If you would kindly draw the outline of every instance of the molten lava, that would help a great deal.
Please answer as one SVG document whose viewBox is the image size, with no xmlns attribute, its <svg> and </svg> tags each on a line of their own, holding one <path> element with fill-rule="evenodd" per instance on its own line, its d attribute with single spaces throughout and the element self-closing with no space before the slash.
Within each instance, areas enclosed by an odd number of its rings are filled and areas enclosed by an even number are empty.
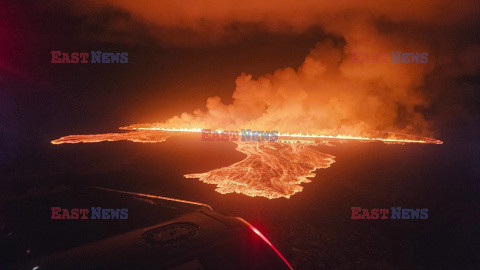
<svg viewBox="0 0 480 270">
<path fill-rule="evenodd" d="M 139 131 L 137 132 L 113 133 L 98 134 L 86 135 L 71 135 L 67 136 L 51 141 L 52 144 L 63 144 L 86 143 L 93 143 L 107 141 L 111 142 L 124 140 L 128 141 L 144 143 L 157 143 L 165 141 L 168 138 L 175 135 L 174 133 L 163 132 L 145 131 Z"/>
<path fill-rule="evenodd" d="M 314 171 L 319 168 L 328 168 L 334 161 L 334 156 L 319 152 L 313 145 L 307 144 L 289 144 L 274 142 L 269 142 L 236 142 L 237 145 L 236 150 L 247 155 L 245 159 L 229 166 L 213 170 L 205 173 L 191 174 L 184 175 L 187 178 L 197 178 L 206 183 L 218 185 L 216 191 L 223 194 L 236 192 L 244 194 L 248 196 L 263 196 L 270 199 L 282 197 L 288 198 L 297 192 L 301 192 L 303 188 L 300 184 L 312 181 L 306 177 L 315 177 Z"/>
<path fill-rule="evenodd" d="M 381 137 L 366 137 L 339 135 L 292 134 L 280 134 L 278 141 L 259 142 L 247 141 L 237 141 L 236 151 L 246 154 L 246 158 L 229 166 L 202 173 L 186 174 L 185 178 L 196 178 L 206 183 L 218 185 L 216 191 L 223 194 L 230 193 L 239 193 L 249 196 L 261 196 L 271 199 L 283 197 L 287 198 L 300 191 L 304 188 L 299 184 L 311 182 L 309 178 L 315 176 L 315 171 L 320 168 L 328 168 L 334 161 L 334 156 L 322 153 L 317 149 L 319 145 L 330 145 L 334 141 L 356 141 L 367 142 L 378 141 L 386 143 L 403 143 L 442 144 L 442 141 L 430 138 L 409 135 L 385 134 Z M 53 140 L 51 144 L 82 143 L 91 143 L 107 141 L 117 141 L 124 140 L 145 143 L 156 143 L 165 141 L 168 137 L 189 133 L 201 133 L 201 128 L 160 128 L 149 125 L 143 126 L 133 126 L 120 128 L 128 131 L 121 133 L 113 133 L 86 135 L 72 135 Z"/>
<path fill-rule="evenodd" d="M 336 140 L 349 140 L 370 142 L 374 141 L 378 141 L 386 143 L 413 143 L 436 144 L 444 144 L 441 140 L 431 138 L 412 135 L 408 134 L 404 134 L 384 133 L 386 135 L 384 137 L 374 136 L 364 137 L 360 136 L 346 135 L 324 135 L 296 133 L 279 133 L 278 137 L 288 140 L 305 139 L 305 138 L 309 139 Z M 119 129 L 127 130 L 150 131 L 177 132 L 199 133 L 203 130 L 199 128 L 167 128 L 155 127 L 148 124 L 142 127 L 134 126 L 122 127 Z"/>
</svg>

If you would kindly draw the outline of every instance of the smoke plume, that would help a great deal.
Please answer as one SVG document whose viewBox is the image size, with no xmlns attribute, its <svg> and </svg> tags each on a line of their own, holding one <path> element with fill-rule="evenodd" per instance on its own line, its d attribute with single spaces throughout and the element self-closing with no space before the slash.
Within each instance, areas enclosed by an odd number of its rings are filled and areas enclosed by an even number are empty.
<svg viewBox="0 0 480 270">
<path fill-rule="evenodd" d="M 218 0 L 202 1 L 153 1 L 101 0 L 79 7 L 73 5 L 77 11 L 85 14 L 94 10 L 114 8 L 129 14 L 129 19 L 144 24 L 148 33 L 162 44 L 173 46 L 204 46 L 225 42 L 234 42 L 243 36 L 258 30 L 276 32 L 300 33 L 313 26 L 320 26 L 329 34 L 341 37 L 343 42 L 329 38 L 322 38 L 306 57 L 302 65 L 298 67 L 283 67 L 272 73 L 255 78 L 247 73 L 241 74 L 236 80 L 236 88 L 232 90 L 233 103 L 225 103 L 218 97 L 210 97 L 206 102 L 206 109 L 181 114 L 161 123 L 135 126 L 215 128 L 236 130 L 244 128 L 285 132 L 307 132 L 325 134 L 339 134 L 362 135 L 374 131 L 386 131 L 410 133 L 428 136 L 433 135 L 430 125 L 422 113 L 429 105 L 437 90 L 426 82 L 427 76 L 435 72 L 439 74 L 437 81 L 441 82 L 463 74 L 478 74 L 479 64 L 473 59 L 478 59 L 480 47 L 469 40 L 467 35 L 455 34 L 461 29 L 474 22 L 479 9 L 474 1 L 391 1 L 387 2 L 369 1 L 281 1 L 222 1 Z M 394 51 L 421 53 L 428 52 L 428 63 L 354 63 L 351 54 L 356 51 L 371 53 L 390 53 Z M 110 26 L 113 31 L 128 31 L 124 21 L 113 21 Z"/>
</svg>

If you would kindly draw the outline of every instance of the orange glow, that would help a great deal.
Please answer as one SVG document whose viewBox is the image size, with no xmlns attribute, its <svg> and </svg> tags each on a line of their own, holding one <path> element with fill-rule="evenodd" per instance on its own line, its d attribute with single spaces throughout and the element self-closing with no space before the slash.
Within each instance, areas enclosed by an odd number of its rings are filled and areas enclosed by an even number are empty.
<svg viewBox="0 0 480 270">
<path fill-rule="evenodd" d="M 244 159 L 231 165 L 202 173 L 185 174 L 185 178 L 197 178 L 203 182 L 216 185 L 216 191 L 220 193 L 239 193 L 249 196 L 262 196 L 270 199 L 283 197 L 288 198 L 304 188 L 300 184 L 310 182 L 318 168 L 328 168 L 334 161 L 334 157 L 319 151 L 318 146 L 347 141 L 364 142 L 381 142 L 389 144 L 443 144 L 440 140 L 422 136 L 432 136 L 431 125 L 418 108 L 428 107 L 429 102 L 423 94 L 424 78 L 432 68 L 431 64 L 383 64 L 351 63 L 352 51 L 429 51 L 426 44 L 394 35 L 381 34 L 368 19 L 362 16 L 359 20 L 332 20 L 328 30 L 337 29 L 346 42 L 342 47 L 332 38 L 324 38 L 310 51 L 300 66 L 280 68 L 271 73 L 256 77 L 250 74 L 243 73 L 237 77 L 230 102 L 224 103 L 219 96 L 211 96 L 206 101 L 205 110 L 198 109 L 191 112 L 184 112 L 159 123 L 136 124 L 120 128 L 124 132 L 92 135 L 71 135 L 52 141 L 53 144 L 126 140 L 145 143 L 163 142 L 169 137 L 181 134 L 201 133 L 202 129 L 238 131 L 243 128 L 255 130 L 277 130 L 281 132 L 276 142 L 248 142 L 236 141 L 236 150 L 247 155 Z M 146 9 L 131 6 L 125 1 L 114 2 L 140 16 L 156 13 L 155 4 Z M 220 21 L 231 18 L 231 12 L 222 13 L 221 5 L 211 5 L 219 8 L 219 13 L 212 17 L 214 26 Z M 172 22 L 169 18 L 154 16 L 158 23 Z M 283 8 L 279 14 L 293 10 L 280 4 Z M 267 9 L 269 13 L 280 6 L 275 4 Z M 173 24 L 189 21 L 182 17 Z M 237 18 L 252 18 L 246 13 Z M 291 18 L 288 16 L 275 16 L 272 18 Z M 312 9 L 305 6 L 306 10 L 312 11 L 324 9 Z M 371 2 L 372 6 L 379 7 L 377 2 Z M 175 17 L 178 13 L 174 12 L 168 15 Z M 184 74 L 186 80 L 190 74 Z"/>
<path fill-rule="evenodd" d="M 124 140 L 143 143 L 156 143 L 165 141 L 169 137 L 185 133 L 201 133 L 201 128 L 167 128 L 145 127 L 122 127 L 121 130 L 134 130 L 130 132 L 118 133 L 112 133 L 85 135 L 71 135 L 59 138 L 51 141 L 52 144 L 79 143 L 93 143 L 107 141 L 119 141 Z M 349 141 L 356 141 L 373 142 L 375 141 L 387 143 L 410 143 L 433 144 L 443 144 L 443 141 L 431 138 L 418 136 L 401 134 L 401 136 L 389 134 L 388 137 L 367 137 L 348 135 L 324 135 L 296 133 L 279 133 L 278 135 L 279 139 L 289 140 L 314 139 L 320 139 L 326 141 L 334 140 L 335 141 L 340 141 L 344 140 Z"/>
<path fill-rule="evenodd" d="M 156 143 L 165 141 L 169 137 L 170 137 L 176 134 L 161 132 L 142 131 L 140 132 L 111 133 L 100 134 L 84 135 L 71 135 L 59 138 L 50 142 L 53 144 L 64 144 L 87 143 L 94 143 L 108 141 L 112 142 L 115 141 L 127 140 L 128 141 L 144 143 Z"/>
<path fill-rule="evenodd" d="M 341 140 L 368 141 L 366 142 L 378 141 L 388 143 L 413 143 L 436 144 L 444 144 L 441 140 L 434 139 L 432 138 L 409 135 L 402 134 L 403 137 L 409 137 L 407 138 L 402 138 L 396 137 L 399 135 L 393 135 L 393 137 L 365 137 L 349 135 L 325 135 L 294 133 L 278 133 L 279 138 L 298 139 L 308 138 L 311 139 L 339 140 Z M 201 133 L 202 128 L 168 128 L 146 127 L 123 127 L 121 129 L 131 130 L 148 131 L 182 132 L 197 133 Z M 221 129 L 216 131 L 222 131 Z M 391 136 L 393 134 L 388 134 Z"/>
<path fill-rule="evenodd" d="M 349 141 L 395 143 L 402 144 L 409 143 L 432 144 L 442 144 L 443 142 L 435 139 L 410 135 L 403 135 L 388 134 L 383 137 L 364 137 L 344 135 L 323 135 L 295 133 L 296 134 L 280 133 L 278 141 L 259 142 L 249 141 L 233 141 L 237 145 L 236 150 L 247 155 L 244 159 L 228 166 L 201 173 L 185 174 L 185 178 L 197 178 L 203 182 L 216 185 L 216 191 L 222 194 L 233 193 L 238 193 L 253 197 L 260 196 L 271 199 L 280 198 L 289 198 L 296 193 L 303 190 L 301 184 L 311 182 L 310 178 L 315 177 L 315 170 L 329 167 L 336 161 L 334 156 L 320 152 L 317 146 L 324 145 L 331 145 L 331 142 L 338 142 Z M 201 133 L 201 128 L 160 128 L 147 124 L 120 128 L 127 131 L 120 133 L 112 133 L 88 135 L 72 135 L 53 140 L 51 144 L 80 143 L 90 143 L 106 141 L 117 141 L 124 140 L 145 143 L 156 143 L 165 141 L 168 137 L 191 133 Z M 298 141 L 308 143 L 291 143 Z"/>
<path fill-rule="evenodd" d="M 322 153 L 312 145 L 308 144 L 293 144 L 273 142 L 236 142 L 237 145 L 236 150 L 247 155 L 247 157 L 240 161 L 229 166 L 216 169 L 205 173 L 189 174 L 185 175 L 186 178 L 196 178 L 205 183 L 218 185 L 216 191 L 223 194 L 232 193 L 240 193 L 251 197 L 262 196 L 271 199 L 283 197 L 288 198 L 294 194 L 303 190 L 303 187 L 299 184 L 311 182 L 307 177 L 315 177 L 314 171 L 320 168 L 328 168 L 334 161 L 334 156 Z"/>
</svg>

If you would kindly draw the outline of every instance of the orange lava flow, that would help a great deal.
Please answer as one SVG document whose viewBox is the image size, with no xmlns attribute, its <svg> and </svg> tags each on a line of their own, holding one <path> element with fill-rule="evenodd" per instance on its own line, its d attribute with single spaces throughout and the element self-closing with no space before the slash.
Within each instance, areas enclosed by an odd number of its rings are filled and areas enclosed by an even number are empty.
<svg viewBox="0 0 480 270">
<path fill-rule="evenodd" d="M 223 194 L 237 192 L 251 197 L 262 196 L 271 199 L 282 197 L 288 198 L 297 192 L 301 192 L 303 188 L 300 184 L 312 181 L 306 177 L 315 177 L 314 171 L 319 168 L 328 168 L 334 161 L 334 156 L 319 152 L 314 146 L 306 144 L 287 144 L 275 142 L 236 142 L 237 145 L 236 150 L 247 155 L 245 159 L 229 166 L 213 170 L 205 173 L 189 174 L 185 175 L 186 178 L 196 178 L 206 183 L 218 185 L 216 191 Z"/>
<path fill-rule="evenodd" d="M 108 141 L 112 142 L 124 140 L 128 141 L 144 143 L 157 143 L 165 141 L 168 138 L 175 135 L 173 133 L 149 131 L 132 131 L 134 132 L 114 133 L 97 134 L 85 135 L 71 135 L 67 136 L 51 141 L 52 144 L 64 144 L 87 143 L 94 143 Z"/>
<path fill-rule="evenodd" d="M 388 143 L 412 143 L 435 144 L 443 144 L 443 141 L 431 138 L 418 136 L 407 134 L 403 134 L 385 133 L 388 134 L 384 137 L 374 137 L 376 136 L 367 137 L 348 135 L 324 135 L 296 133 L 279 133 L 278 136 L 279 138 L 290 139 L 311 139 L 334 140 L 347 140 L 360 141 L 371 142 L 376 141 Z M 130 126 L 128 127 L 122 127 L 121 129 L 129 130 L 148 131 L 180 132 L 197 133 L 201 133 L 203 129 L 197 128 L 170 128 L 150 127 L 146 127 Z M 221 129 L 216 131 L 222 131 Z"/>
<path fill-rule="evenodd" d="M 203 173 L 185 174 L 185 178 L 197 178 L 203 182 L 216 185 L 216 191 L 223 194 L 230 193 L 240 193 L 251 197 L 262 196 L 271 199 L 283 197 L 288 199 L 297 192 L 301 192 L 303 188 L 300 184 L 311 182 L 309 178 L 315 176 L 315 171 L 320 168 L 328 168 L 334 161 L 334 156 L 320 152 L 318 148 L 319 145 L 333 145 L 329 142 L 336 141 L 340 142 L 349 141 L 371 142 L 376 141 L 391 144 L 419 143 L 424 144 L 442 144 L 442 141 L 430 138 L 408 135 L 385 133 L 381 136 L 364 137 L 341 135 L 290 134 L 286 133 L 278 135 L 278 141 L 234 141 L 237 145 L 236 150 L 247 155 L 244 159 L 229 166 L 219 168 Z M 111 142 L 123 140 L 144 143 L 157 143 L 165 141 L 168 137 L 189 133 L 202 133 L 200 128 L 169 128 L 129 126 L 129 127 L 120 128 L 126 132 L 85 135 L 70 135 L 51 141 L 52 144 L 93 143 L 107 141 Z"/>
</svg>

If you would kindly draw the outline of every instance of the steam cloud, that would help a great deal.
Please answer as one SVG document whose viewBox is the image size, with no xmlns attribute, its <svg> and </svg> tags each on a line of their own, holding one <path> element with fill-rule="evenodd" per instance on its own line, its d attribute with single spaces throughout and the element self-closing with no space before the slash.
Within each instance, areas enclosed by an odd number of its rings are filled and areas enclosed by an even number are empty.
<svg viewBox="0 0 480 270">
<path fill-rule="evenodd" d="M 415 90 L 421 86 L 423 76 L 427 67 L 416 63 L 414 67 L 407 64 L 358 64 L 349 62 L 345 52 L 348 48 L 336 47 L 330 39 L 315 46 L 306 58 L 304 62 L 298 69 L 288 68 L 280 69 L 275 72 L 256 79 L 247 74 L 240 75 L 236 81 L 236 89 L 233 94 L 233 103 L 227 105 L 222 103 L 219 97 L 212 97 L 207 100 L 207 112 L 198 110 L 191 114 L 186 113 L 172 118 L 163 124 L 153 124 L 160 127 L 198 127 L 225 128 L 235 130 L 246 127 L 262 130 L 280 130 L 280 132 L 303 132 L 349 134 L 360 135 L 367 131 L 377 130 L 400 131 L 408 133 L 421 133 L 427 136 L 428 124 L 419 113 L 415 111 L 415 107 L 426 105 L 425 99 Z"/>
<path fill-rule="evenodd" d="M 224 104 L 218 96 L 207 99 L 206 111 L 198 110 L 176 116 L 163 123 L 153 124 L 158 127 L 194 127 L 217 128 L 237 130 L 244 127 L 261 130 L 278 130 L 282 132 L 308 132 L 326 134 L 334 133 L 360 135 L 373 131 L 389 131 L 411 133 L 428 136 L 433 135 L 429 123 L 419 111 L 430 104 L 426 95 L 435 95 L 435 89 L 426 91 L 426 76 L 434 72 L 439 73 L 439 81 L 465 73 L 473 74 L 479 70 L 478 57 L 480 53 L 480 47 L 467 40 L 455 39 L 455 31 L 473 22 L 480 8 L 472 1 L 417 1 L 410 3 L 403 1 L 295 1 L 230 1 L 213 0 L 207 1 L 147 1 L 105 0 L 92 2 L 90 6 L 78 8 L 79 13 L 102 7 L 114 7 L 128 13 L 133 20 L 146 24 L 150 34 L 165 44 L 180 46 L 204 46 L 212 43 L 229 42 L 259 27 L 273 32 L 301 32 L 312 26 L 321 26 L 329 33 L 342 37 L 345 42 L 339 42 L 328 38 L 321 40 L 312 50 L 300 67 L 284 68 L 255 79 L 250 74 L 242 74 L 237 78 L 232 104 Z M 388 53 L 392 51 L 413 52 L 429 52 L 429 64 L 351 63 L 352 51 Z M 129 29 L 119 22 L 111 25 L 112 29 L 119 30 Z"/>
</svg>

